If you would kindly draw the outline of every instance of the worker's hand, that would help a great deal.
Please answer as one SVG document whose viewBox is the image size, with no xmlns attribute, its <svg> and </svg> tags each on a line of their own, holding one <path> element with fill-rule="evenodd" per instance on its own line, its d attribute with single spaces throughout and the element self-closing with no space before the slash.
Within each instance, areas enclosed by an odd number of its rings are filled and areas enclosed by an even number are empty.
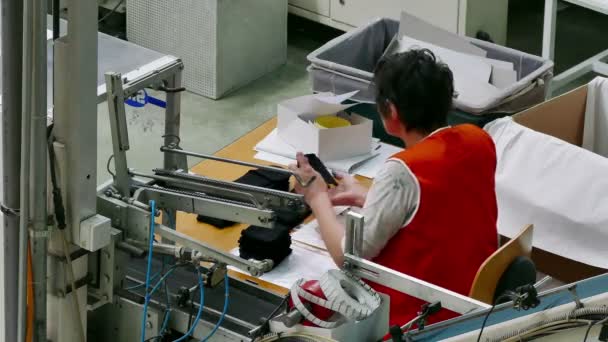
<svg viewBox="0 0 608 342">
<path fill-rule="evenodd" d="M 335 175 L 340 185 L 329 190 L 329 195 L 333 206 L 348 206 L 363 207 L 367 195 L 368 189 L 362 185 L 352 176 L 345 173 L 339 173 Z"/>
<path fill-rule="evenodd" d="M 293 173 L 298 175 L 304 182 L 309 182 L 314 177 L 314 181 L 306 187 L 302 187 L 296 180 L 295 184 L 295 189 L 297 193 L 304 195 L 306 202 L 310 205 L 319 195 L 327 195 L 328 187 L 319 173 L 311 167 L 308 160 L 304 154 L 300 152 L 298 152 L 296 157 L 298 164 L 293 164 L 288 167 Z"/>
</svg>

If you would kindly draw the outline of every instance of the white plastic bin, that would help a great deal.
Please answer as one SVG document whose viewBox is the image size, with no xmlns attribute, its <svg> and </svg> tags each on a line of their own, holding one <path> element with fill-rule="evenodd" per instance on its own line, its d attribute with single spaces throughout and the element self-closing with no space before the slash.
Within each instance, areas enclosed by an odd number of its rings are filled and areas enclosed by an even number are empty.
<svg viewBox="0 0 608 342">
<path fill-rule="evenodd" d="M 338 94 L 359 90 L 358 94 L 353 97 L 354 100 L 365 103 L 375 103 L 375 90 L 372 82 L 375 65 L 388 48 L 399 29 L 399 21 L 384 18 L 373 21 L 367 25 L 346 33 L 332 40 L 308 55 L 308 59 L 311 64 L 308 69 L 312 84 L 313 92 L 332 92 Z M 456 108 L 471 114 L 504 113 L 514 113 L 522 110 L 544 101 L 548 86 L 553 76 L 553 61 L 495 44 L 471 38 L 464 37 L 475 45 L 487 51 L 487 57 L 513 63 L 518 75 L 517 82 L 501 90 L 498 97 L 490 100 L 481 108 L 464 102 L 456 98 L 454 102 Z"/>
</svg>

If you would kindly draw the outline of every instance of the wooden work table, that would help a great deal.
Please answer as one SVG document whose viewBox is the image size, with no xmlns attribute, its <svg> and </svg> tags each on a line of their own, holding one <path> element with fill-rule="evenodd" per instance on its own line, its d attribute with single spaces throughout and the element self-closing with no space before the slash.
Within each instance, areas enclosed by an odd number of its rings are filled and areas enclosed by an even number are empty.
<svg viewBox="0 0 608 342">
<path fill-rule="evenodd" d="M 220 229 L 210 225 L 198 222 L 195 214 L 189 214 L 178 211 L 177 220 L 177 230 L 195 239 L 206 243 L 223 251 L 229 252 L 237 247 L 241 233 L 248 225 L 240 224 Z M 217 152 L 215 156 L 226 158 L 266 165 L 271 163 L 255 159 L 254 147 L 276 127 L 277 120 L 275 118 L 268 121 Z M 204 160 L 190 170 L 197 174 L 213 178 L 232 181 L 242 176 L 252 168 L 208 160 Z M 281 294 L 285 294 L 289 291 L 284 288 L 241 273 L 231 271 L 231 276 L 248 281 L 252 281 L 266 289 Z M 370 184 L 370 180 L 366 178 L 358 178 L 363 184 Z"/>
</svg>

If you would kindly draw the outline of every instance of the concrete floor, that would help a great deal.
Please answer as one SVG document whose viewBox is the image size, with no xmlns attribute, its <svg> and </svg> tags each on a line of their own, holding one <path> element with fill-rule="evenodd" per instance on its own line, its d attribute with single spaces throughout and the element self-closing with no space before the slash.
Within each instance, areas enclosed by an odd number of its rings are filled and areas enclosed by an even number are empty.
<svg viewBox="0 0 608 342">
<path fill-rule="evenodd" d="M 181 128 L 181 147 L 202 153 L 214 153 L 240 136 L 276 115 L 276 105 L 280 101 L 312 92 L 306 70 L 308 53 L 321 46 L 330 39 L 340 34 L 339 31 L 296 18 L 290 17 L 288 55 L 286 64 L 276 70 L 219 100 L 213 100 L 188 92 L 182 93 Z M 162 143 L 161 137 L 164 129 L 164 109 L 148 105 L 142 108 L 127 107 L 127 117 L 131 148 L 128 154 L 129 166 L 140 170 L 148 170 L 152 168 L 162 166 L 162 156 L 159 150 Z M 107 103 L 103 103 L 98 106 L 98 185 L 111 177 L 106 169 L 107 160 L 112 153 L 111 138 Z M 195 158 L 189 158 L 189 165 L 193 166 L 198 162 Z"/>
<path fill-rule="evenodd" d="M 212 100 L 187 92 L 182 95 L 182 147 L 203 153 L 213 153 L 275 115 L 276 104 L 282 100 L 311 92 L 306 70 L 307 64 L 306 55 L 342 32 L 290 15 L 288 33 L 288 59 L 286 64 L 273 72 L 218 101 Z M 565 6 L 558 14 L 555 72 L 560 72 L 608 47 L 608 17 L 574 6 Z M 149 105 L 139 109 L 129 107 L 127 111 L 131 148 L 129 155 L 129 166 L 141 170 L 147 170 L 162 165 L 162 157 L 158 149 L 162 143 L 163 113 L 161 109 Z M 511 0 L 509 13 L 508 46 L 529 53 L 540 54 L 542 33 L 543 0 Z M 106 168 L 106 162 L 112 151 L 106 103 L 98 107 L 99 132 L 98 137 L 98 183 L 110 178 Z M 563 92 L 589 81 L 594 75 L 589 75 L 556 92 Z M 188 164 L 193 165 L 198 161 L 193 159 Z"/>
</svg>

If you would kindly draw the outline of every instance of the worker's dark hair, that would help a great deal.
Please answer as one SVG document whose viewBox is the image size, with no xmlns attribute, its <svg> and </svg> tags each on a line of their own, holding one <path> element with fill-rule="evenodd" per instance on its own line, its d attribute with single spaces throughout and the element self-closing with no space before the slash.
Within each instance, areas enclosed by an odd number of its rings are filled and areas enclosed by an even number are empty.
<svg viewBox="0 0 608 342">
<path fill-rule="evenodd" d="M 429 49 L 413 49 L 406 52 L 391 55 L 380 60 L 376 66 L 374 80 L 376 91 L 376 101 L 379 111 L 383 116 L 388 115 L 388 107 L 391 102 L 397 109 L 400 119 L 406 126 L 407 130 L 415 130 L 424 133 L 429 133 L 447 124 L 447 114 L 451 110 L 454 94 L 453 75 L 448 66 L 437 60 L 434 54 Z"/>
</svg>

